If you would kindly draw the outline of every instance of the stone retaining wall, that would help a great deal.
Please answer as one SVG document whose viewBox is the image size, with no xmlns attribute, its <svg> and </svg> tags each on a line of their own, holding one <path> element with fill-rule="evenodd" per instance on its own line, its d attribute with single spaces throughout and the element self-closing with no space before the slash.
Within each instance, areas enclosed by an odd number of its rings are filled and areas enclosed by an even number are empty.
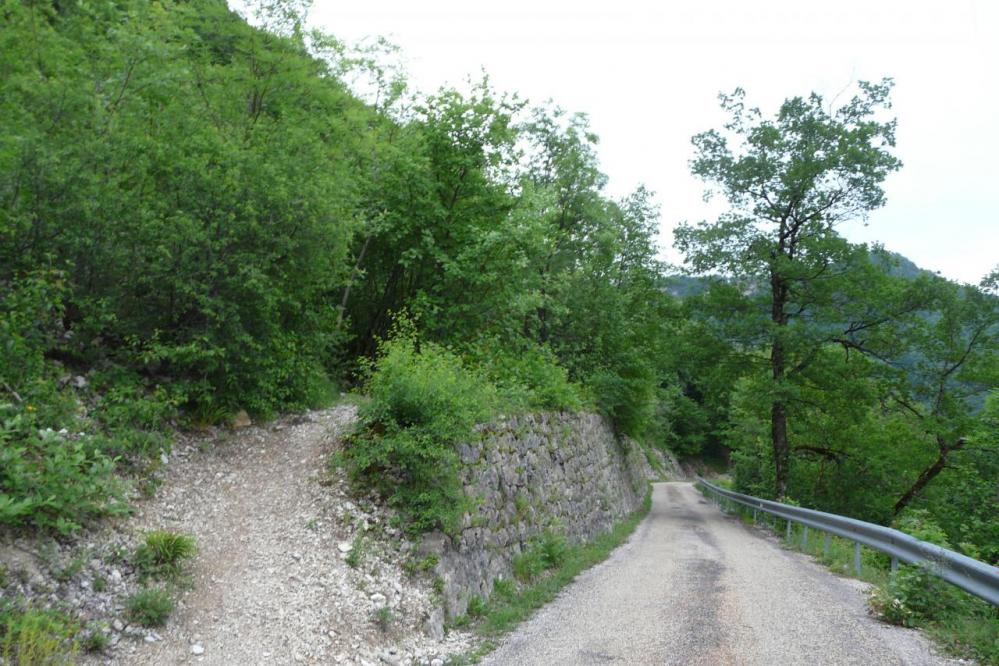
<svg viewBox="0 0 999 666">
<path fill-rule="evenodd" d="M 612 528 L 615 523 L 640 507 L 653 472 L 638 444 L 617 438 L 604 417 L 586 413 L 543 413 L 517 416 L 477 428 L 479 441 L 459 446 L 466 495 L 472 499 L 475 508 L 464 515 L 461 530 L 453 538 L 440 533 L 427 534 L 420 550 L 440 556 L 435 572 L 442 579 L 446 613 L 450 618 L 464 614 L 473 595 L 488 599 L 495 580 L 512 576 L 512 559 L 530 545 L 531 540 L 550 528 L 575 544 L 590 539 Z M 439 625 L 443 617 L 431 619 L 431 625 Z"/>
</svg>

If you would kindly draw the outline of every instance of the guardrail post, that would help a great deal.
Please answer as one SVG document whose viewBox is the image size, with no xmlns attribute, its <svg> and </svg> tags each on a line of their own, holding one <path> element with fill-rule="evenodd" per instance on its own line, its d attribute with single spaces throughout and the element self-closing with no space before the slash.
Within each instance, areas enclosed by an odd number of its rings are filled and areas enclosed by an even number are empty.
<svg viewBox="0 0 999 666">
<path fill-rule="evenodd" d="M 861 546 L 860 542 L 854 542 L 854 566 L 856 574 L 859 577 L 861 573 Z"/>
<path fill-rule="evenodd" d="M 808 543 L 809 529 L 807 525 L 804 525 L 803 531 L 802 542 L 802 548 L 807 551 Z"/>
<path fill-rule="evenodd" d="M 754 508 L 753 511 L 753 521 L 754 525 L 757 524 L 758 520 L 758 510 Z"/>
<path fill-rule="evenodd" d="M 891 559 L 891 572 L 896 572 L 898 568 L 898 558 L 893 556 Z"/>
<path fill-rule="evenodd" d="M 789 542 L 791 538 L 792 528 L 792 523 L 790 520 L 786 520 L 787 523 L 786 538 Z"/>
</svg>

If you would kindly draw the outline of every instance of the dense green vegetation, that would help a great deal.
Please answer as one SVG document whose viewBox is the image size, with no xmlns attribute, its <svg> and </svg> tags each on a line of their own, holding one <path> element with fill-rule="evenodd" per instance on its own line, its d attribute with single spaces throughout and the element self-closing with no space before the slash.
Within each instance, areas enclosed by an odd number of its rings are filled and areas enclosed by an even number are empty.
<svg viewBox="0 0 999 666">
<path fill-rule="evenodd" d="M 398 501 L 416 507 L 452 441 L 495 410 L 597 407 L 626 434 L 655 436 L 657 406 L 669 397 L 669 330 L 676 308 L 667 294 L 653 243 L 658 214 L 644 189 L 619 201 L 606 197 L 587 120 L 550 106 L 532 107 L 481 82 L 469 91 L 414 95 L 373 57 L 351 55 L 332 37 L 303 30 L 298 17 L 277 6 L 262 15 L 267 29 L 251 27 L 218 0 L 194 2 L 108 2 L 79 5 L 9 2 L 4 5 L 0 206 L 0 334 L 4 459 L 0 523 L 72 530 L 87 520 L 125 508 L 115 471 L 141 472 L 169 442 L 160 434 L 171 422 L 213 423 L 242 408 L 260 416 L 322 403 L 337 385 L 365 382 L 374 399 L 365 419 L 387 431 L 358 439 L 357 464 L 363 470 L 399 466 Z M 343 82 L 361 76 L 370 80 L 375 102 L 361 100 Z M 406 310 L 412 334 L 390 343 L 392 326 Z M 457 491 L 446 484 L 433 490 L 452 503 Z M 380 348 L 379 372 L 364 370 Z M 497 395 L 473 406 L 478 393 Z"/>
<path fill-rule="evenodd" d="M 242 408 L 259 417 L 325 403 L 340 388 L 358 386 L 371 396 L 345 461 L 357 479 L 376 485 L 417 530 L 453 526 L 462 506 L 454 447 L 479 422 L 514 410 L 596 408 L 622 433 L 650 445 L 731 464 L 738 489 L 887 524 L 918 514 L 939 528 L 953 547 L 995 564 L 999 554 L 999 272 L 970 287 L 927 274 L 882 250 L 848 243 L 836 225 L 883 205 L 882 181 L 901 165 L 894 156 L 889 81 L 863 85 L 838 109 L 816 95 L 788 99 L 772 119 L 746 105 L 742 91 L 721 99 L 731 119 L 724 129 L 696 135 L 692 170 L 732 204 L 720 220 L 681 226 L 676 235 L 689 275 L 676 277 L 657 259 L 658 210 L 650 191 L 610 198 L 586 117 L 496 91 L 486 78 L 461 90 L 413 93 L 380 51 L 354 52 L 329 35 L 308 30 L 287 3 L 265 3 L 256 28 L 215 0 L 105 0 L 83 3 L 0 1 L 0 527 L 71 532 L 100 517 L 127 511 L 128 484 L 151 471 L 173 427 L 222 422 Z"/>
</svg>

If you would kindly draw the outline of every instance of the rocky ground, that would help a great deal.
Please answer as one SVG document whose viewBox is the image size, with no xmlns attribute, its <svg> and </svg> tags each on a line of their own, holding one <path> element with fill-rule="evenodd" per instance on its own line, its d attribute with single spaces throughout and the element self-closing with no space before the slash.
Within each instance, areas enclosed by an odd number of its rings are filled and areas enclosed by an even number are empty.
<svg viewBox="0 0 999 666">
<path fill-rule="evenodd" d="M 390 512 L 369 498 L 354 496 L 342 475 L 328 470 L 327 461 L 357 417 L 354 407 L 341 406 L 267 424 L 180 437 L 171 454 L 164 457 L 161 484 L 152 499 L 138 501 L 134 516 L 66 543 L 7 538 L 0 543 L 0 560 L 7 568 L 0 580 L 0 596 L 28 595 L 39 604 L 69 608 L 107 636 L 109 647 L 102 652 L 81 657 L 87 664 L 280 664 L 284 663 L 385 664 L 438 664 L 471 646 L 471 636 L 459 632 L 443 633 L 440 603 L 429 577 L 405 571 L 413 547 L 393 524 Z M 176 588 L 177 607 L 166 626 L 153 630 L 128 625 L 124 600 L 142 586 L 129 558 L 147 531 L 164 528 L 194 536 L 200 550 L 188 569 L 188 579 Z"/>
</svg>

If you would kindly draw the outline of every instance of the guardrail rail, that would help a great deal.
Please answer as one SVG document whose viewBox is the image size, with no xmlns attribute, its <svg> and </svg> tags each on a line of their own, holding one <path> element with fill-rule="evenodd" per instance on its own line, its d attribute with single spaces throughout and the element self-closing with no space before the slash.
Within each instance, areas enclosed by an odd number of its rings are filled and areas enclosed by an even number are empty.
<svg viewBox="0 0 999 666">
<path fill-rule="evenodd" d="M 761 512 L 786 521 L 788 538 L 791 537 L 792 524 L 803 525 L 803 543 L 807 545 L 809 527 L 826 533 L 824 547 L 828 552 L 830 534 L 846 538 L 854 542 L 854 566 L 858 576 L 861 571 L 861 544 L 891 556 L 891 565 L 893 572 L 900 562 L 927 566 L 932 573 L 970 593 L 995 605 L 999 605 L 999 568 L 911 536 L 894 529 L 834 514 L 803 508 L 742 494 L 717 486 L 698 476 L 697 481 L 721 507 L 725 501 L 752 509 L 755 522 Z"/>
</svg>

